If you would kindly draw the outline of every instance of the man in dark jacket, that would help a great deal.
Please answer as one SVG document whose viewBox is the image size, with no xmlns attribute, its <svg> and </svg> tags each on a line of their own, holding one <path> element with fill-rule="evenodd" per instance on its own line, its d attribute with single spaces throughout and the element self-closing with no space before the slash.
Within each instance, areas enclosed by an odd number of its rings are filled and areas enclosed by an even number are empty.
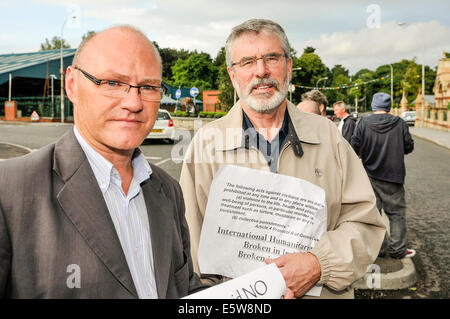
<svg viewBox="0 0 450 319">
<path fill-rule="evenodd" d="M 414 148 L 414 142 L 409 132 L 407 124 L 400 118 L 389 113 L 391 106 L 391 96 L 385 93 L 377 93 L 373 96 L 372 105 L 373 114 L 363 117 L 359 122 L 351 139 L 351 145 L 362 160 L 364 166 L 369 177 L 377 199 L 377 205 L 379 212 L 382 208 L 390 220 L 390 234 L 389 251 L 392 258 L 414 257 L 415 251 L 407 248 L 405 212 L 406 210 L 404 185 L 405 173 L 404 155 L 412 152 Z M 386 237 L 379 253 L 380 258 L 386 254 L 388 242 Z"/>
<path fill-rule="evenodd" d="M 356 125 L 356 118 L 349 114 L 346 109 L 346 105 L 344 101 L 339 101 L 333 104 L 333 109 L 336 116 L 341 120 L 338 126 L 338 128 L 342 135 L 349 143 L 351 142 L 351 138 L 355 129 Z"/>
</svg>

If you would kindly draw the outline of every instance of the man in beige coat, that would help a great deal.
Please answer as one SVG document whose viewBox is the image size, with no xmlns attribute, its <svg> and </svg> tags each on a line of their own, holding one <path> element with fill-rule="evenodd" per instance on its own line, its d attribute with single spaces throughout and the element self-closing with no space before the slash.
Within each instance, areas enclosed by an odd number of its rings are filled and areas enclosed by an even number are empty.
<svg viewBox="0 0 450 319">
<path fill-rule="evenodd" d="M 194 268 L 199 274 L 198 251 L 201 229 L 212 180 L 221 165 L 236 165 L 296 177 L 317 185 L 325 190 L 328 215 L 327 231 L 311 251 L 288 254 L 266 262 L 276 262 L 288 286 L 287 296 L 301 297 L 315 284 L 324 285 L 320 298 L 353 298 L 353 291 L 350 287 L 353 282 L 363 276 L 367 268 L 376 258 L 385 234 L 385 228 L 376 207 L 376 199 L 365 171 L 359 159 L 331 121 L 300 111 L 291 103 L 286 100 L 287 88 L 291 77 L 292 61 L 289 55 L 290 47 L 282 27 L 270 20 L 248 20 L 234 28 L 226 43 L 226 56 L 229 76 L 240 98 L 226 116 L 203 127 L 195 136 L 188 149 L 182 170 L 180 182 L 185 198 L 187 220 L 190 228 Z"/>
</svg>

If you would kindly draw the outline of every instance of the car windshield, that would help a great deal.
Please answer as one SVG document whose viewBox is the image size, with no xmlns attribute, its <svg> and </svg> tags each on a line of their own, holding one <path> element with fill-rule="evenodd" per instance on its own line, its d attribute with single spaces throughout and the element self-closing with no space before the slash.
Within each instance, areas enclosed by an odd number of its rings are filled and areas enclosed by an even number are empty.
<svg viewBox="0 0 450 319">
<path fill-rule="evenodd" d="M 168 113 L 162 112 L 158 112 L 158 115 L 157 119 L 160 120 L 168 120 L 170 119 L 170 115 Z"/>
</svg>

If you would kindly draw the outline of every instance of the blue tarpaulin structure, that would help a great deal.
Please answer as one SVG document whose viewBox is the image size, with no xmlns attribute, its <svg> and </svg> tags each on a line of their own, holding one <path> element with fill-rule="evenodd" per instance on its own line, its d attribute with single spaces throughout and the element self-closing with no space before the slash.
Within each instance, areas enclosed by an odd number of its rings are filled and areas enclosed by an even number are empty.
<svg viewBox="0 0 450 319">
<path fill-rule="evenodd" d="M 10 72 L 12 74 L 12 78 L 19 77 L 34 78 L 45 79 L 47 76 L 47 69 L 49 74 L 54 74 L 58 80 L 60 77 L 60 50 L 50 50 L 48 51 L 12 54 L 6 54 L 0 55 L 0 85 L 8 81 Z M 72 63 L 73 58 L 75 54 L 76 49 L 63 49 L 63 62 L 65 68 Z"/>
</svg>

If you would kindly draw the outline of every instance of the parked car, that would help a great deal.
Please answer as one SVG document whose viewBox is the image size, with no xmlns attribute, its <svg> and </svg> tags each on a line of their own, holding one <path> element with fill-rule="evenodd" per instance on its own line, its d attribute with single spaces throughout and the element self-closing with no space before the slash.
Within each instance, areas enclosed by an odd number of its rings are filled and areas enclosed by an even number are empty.
<svg viewBox="0 0 450 319">
<path fill-rule="evenodd" d="M 151 131 L 147 137 L 147 139 L 163 139 L 167 140 L 171 144 L 173 144 L 175 140 L 175 129 L 174 124 L 169 112 L 161 108 L 158 112 L 157 118 L 155 122 L 154 126 Z"/>
<path fill-rule="evenodd" d="M 402 113 L 401 118 L 409 125 L 414 125 L 414 124 L 416 120 L 416 111 L 407 111 Z"/>
<path fill-rule="evenodd" d="M 329 120 L 333 121 L 337 121 L 337 118 L 335 114 L 334 115 L 334 111 L 333 108 L 326 108 L 326 116 Z"/>
</svg>

